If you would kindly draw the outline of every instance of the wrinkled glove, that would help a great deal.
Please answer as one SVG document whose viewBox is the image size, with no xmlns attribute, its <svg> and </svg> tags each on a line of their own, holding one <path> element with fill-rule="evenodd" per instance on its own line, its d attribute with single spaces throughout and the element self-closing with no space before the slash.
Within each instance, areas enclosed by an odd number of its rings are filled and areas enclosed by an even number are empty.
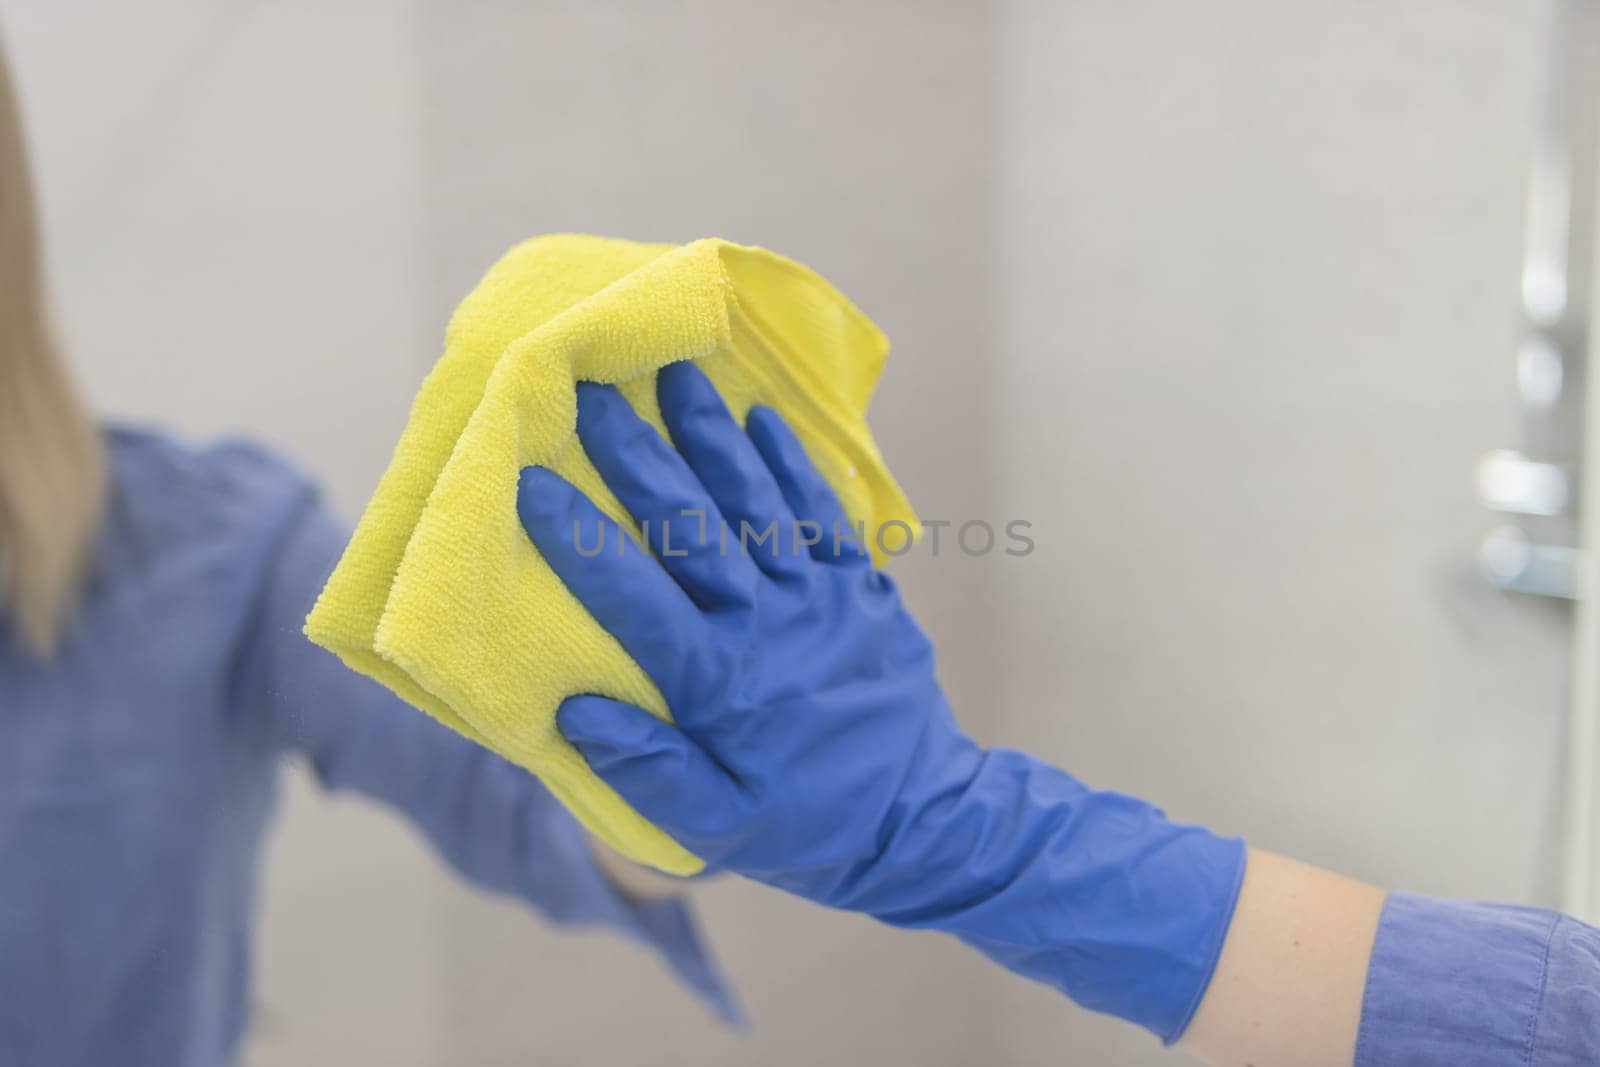
<svg viewBox="0 0 1600 1067">
<path fill-rule="evenodd" d="M 517 507 L 529 536 L 558 575 L 659 686 L 676 722 L 595 695 L 570 698 L 558 711 L 558 726 L 596 772 L 633 807 L 707 862 L 826 905 L 870 914 L 890 924 L 952 932 L 1011 969 L 1054 986 L 1085 1006 L 1134 1021 L 1170 1042 L 1182 1034 L 1210 979 L 1243 874 L 1244 843 L 1172 823 L 1143 800 L 1087 788 L 1069 775 L 1018 752 L 980 747 L 961 731 L 936 681 L 932 646 L 903 606 L 891 578 L 874 568 L 831 490 L 776 412 L 757 407 L 742 430 L 698 367 L 682 362 L 660 372 L 657 389 L 670 445 L 610 385 L 579 384 L 578 433 L 589 458 L 646 534 L 647 552 L 566 481 L 542 467 L 523 470 Z"/>
</svg>

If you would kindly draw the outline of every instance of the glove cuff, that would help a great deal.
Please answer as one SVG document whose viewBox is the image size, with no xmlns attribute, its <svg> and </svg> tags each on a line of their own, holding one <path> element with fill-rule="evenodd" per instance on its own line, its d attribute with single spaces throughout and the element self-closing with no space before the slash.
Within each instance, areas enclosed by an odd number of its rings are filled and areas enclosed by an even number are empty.
<svg viewBox="0 0 1600 1067">
<path fill-rule="evenodd" d="M 1244 841 L 1171 821 L 1153 804 L 1123 794 L 1090 789 L 1071 776 L 1022 753 L 995 748 L 984 753 L 969 781 L 921 804 L 878 864 L 875 884 L 853 905 L 897 926 L 938 929 L 956 935 L 1011 970 L 1051 985 L 1083 1006 L 1137 1023 L 1170 1044 L 1182 1035 L 1210 983 L 1242 883 L 1246 853 Z"/>
</svg>

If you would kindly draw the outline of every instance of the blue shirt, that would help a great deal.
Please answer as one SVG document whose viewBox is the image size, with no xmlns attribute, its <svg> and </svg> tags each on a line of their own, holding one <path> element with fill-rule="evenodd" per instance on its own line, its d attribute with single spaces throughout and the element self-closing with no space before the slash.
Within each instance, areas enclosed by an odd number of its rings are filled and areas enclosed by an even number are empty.
<svg viewBox="0 0 1600 1067">
<path fill-rule="evenodd" d="M 556 923 L 608 925 L 658 948 L 679 977 L 729 1019 L 737 1013 L 680 902 L 627 900 L 593 862 L 583 831 L 530 774 L 449 731 L 306 641 L 302 621 L 347 538 L 304 477 L 257 448 L 235 443 L 197 452 L 158 435 L 113 431 L 108 434 L 111 486 L 108 516 L 85 600 L 58 655 L 48 663 L 29 657 L 0 621 L 0 1063 L 10 1067 L 216 1067 L 231 1060 L 246 1025 L 259 859 L 285 755 L 302 754 L 325 786 L 364 793 L 411 819 L 452 866 L 480 887 L 518 896 Z"/>
<path fill-rule="evenodd" d="M 1592 1067 L 1600 1062 L 1600 930 L 1543 909 L 1453 901 L 1396 893 L 1386 902 L 1369 967 L 1354 1067 Z"/>
</svg>

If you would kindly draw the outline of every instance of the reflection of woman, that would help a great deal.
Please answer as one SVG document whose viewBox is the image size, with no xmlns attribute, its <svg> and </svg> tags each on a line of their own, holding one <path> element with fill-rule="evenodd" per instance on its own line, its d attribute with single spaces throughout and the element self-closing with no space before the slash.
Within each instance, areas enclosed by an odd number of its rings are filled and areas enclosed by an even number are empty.
<svg viewBox="0 0 1600 1067">
<path fill-rule="evenodd" d="M 770 409 L 755 408 L 741 428 L 697 367 L 677 363 L 658 375 L 659 406 L 676 450 L 645 426 L 614 387 L 580 383 L 576 424 L 587 456 L 654 542 L 658 552 L 584 553 L 600 537 L 621 544 L 615 525 L 558 475 L 536 467 L 523 471 L 518 511 L 539 552 L 657 683 L 676 722 L 596 696 L 572 697 L 558 709 L 558 725 L 595 771 L 637 809 L 706 861 L 833 907 L 865 912 L 892 924 L 950 932 L 1010 969 L 1049 984 L 1086 1006 L 1135 1022 L 1220 1064 L 1521 1065 L 1600 1065 L 1600 931 L 1546 911 L 1448 901 L 1381 891 L 1170 820 L 1139 799 L 1091 789 L 1060 770 L 1016 751 L 982 748 L 963 733 L 934 678 L 933 651 L 884 575 L 837 533 L 852 527 L 799 443 Z M 771 548 L 727 549 L 718 529 L 780 530 Z"/>
<path fill-rule="evenodd" d="M 246 1022 L 257 861 L 284 754 L 304 753 L 325 785 L 367 793 L 406 814 L 457 869 L 481 886 L 517 895 L 557 922 L 613 925 L 658 947 L 684 980 L 731 1012 L 680 902 L 625 896 L 600 871 L 579 828 L 531 776 L 428 720 L 303 640 L 300 624 L 345 538 L 303 477 L 259 449 L 240 443 L 194 451 L 158 434 L 98 429 L 84 413 L 55 356 L 44 321 L 30 189 L 14 100 L 0 68 L 0 566 L 0 1065 L 13 1066 L 215 1067 L 231 1060 Z"/>
</svg>

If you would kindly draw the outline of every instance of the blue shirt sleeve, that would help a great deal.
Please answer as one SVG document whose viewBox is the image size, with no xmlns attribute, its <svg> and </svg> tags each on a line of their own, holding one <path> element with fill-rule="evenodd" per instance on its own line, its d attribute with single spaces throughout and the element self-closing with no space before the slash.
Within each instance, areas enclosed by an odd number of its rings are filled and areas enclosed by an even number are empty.
<svg viewBox="0 0 1600 1067">
<path fill-rule="evenodd" d="M 724 1020 L 736 1025 L 743 1021 L 736 1000 L 711 959 L 686 903 L 679 899 L 636 899 L 621 893 L 596 864 L 585 832 L 534 776 L 413 709 L 376 682 L 344 667 L 337 657 L 311 644 L 302 633 L 303 620 L 343 549 L 347 532 L 330 516 L 311 487 L 299 479 L 281 506 L 275 548 L 262 576 L 252 622 L 241 637 L 234 683 L 237 705 L 258 705 L 279 745 L 307 756 L 324 786 L 355 791 L 385 803 L 408 817 L 456 870 L 480 887 L 517 896 L 557 923 L 611 926 L 655 948 L 676 974 Z"/>
<path fill-rule="evenodd" d="M 1396 892 L 1386 902 L 1369 967 L 1355 1060 L 1356 1067 L 1439 1064 L 1454 1067 L 1551 1067 L 1600 1063 L 1600 931 L 1563 915 L 1542 909 L 1446 900 Z"/>
</svg>

